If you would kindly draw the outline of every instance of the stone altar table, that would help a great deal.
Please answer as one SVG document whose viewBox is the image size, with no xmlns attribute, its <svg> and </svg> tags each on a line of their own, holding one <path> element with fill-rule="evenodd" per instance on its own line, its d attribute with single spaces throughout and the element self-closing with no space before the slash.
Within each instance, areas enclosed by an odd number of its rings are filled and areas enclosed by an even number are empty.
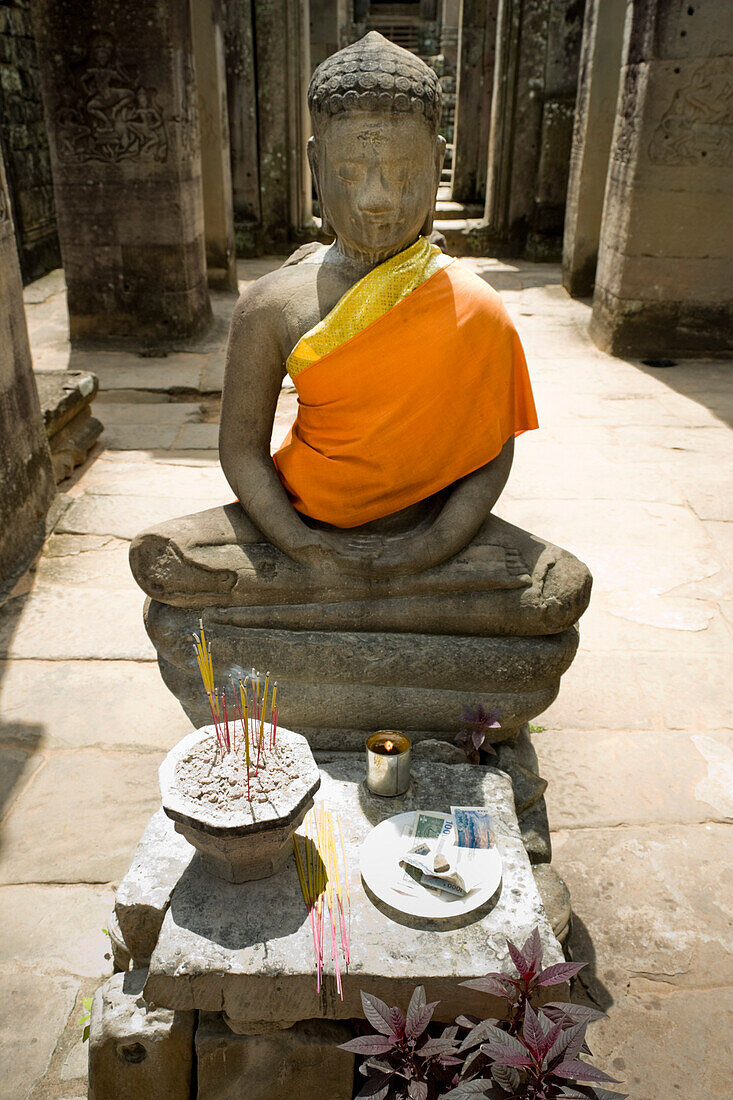
<svg viewBox="0 0 733 1100">
<path fill-rule="evenodd" d="M 117 896 L 117 916 L 129 946 L 152 951 L 143 993 L 146 1004 L 178 1014 L 199 1010 L 196 1042 L 199 1069 L 198 1100 L 213 1100 L 234 1095 L 246 1079 L 248 1100 L 286 1098 L 296 1086 L 301 1096 L 323 1096 L 324 1070 L 322 1056 L 327 1058 L 330 1097 L 351 1097 L 351 1062 L 338 1052 L 340 1080 L 336 1078 L 332 1053 L 347 1020 L 361 1017 L 360 989 L 371 991 L 390 1003 L 406 1003 L 415 985 L 424 984 L 429 998 L 441 1000 L 435 1018 L 451 1023 L 457 1014 L 500 1015 L 501 1003 L 459 984 L 494 969 L 513 973 L 505 938 L 523 942 L 535 925 L 539 927 L 547 965 L 563 960 L 562 951 L 548 922 L 518 827 L 511 781 L 505 773 L 486 767 L 418 761 L 413 764 L 411 787 L 401 798 L 385 799 L 371 795 L 363 784 L 364 766 L 362 755 L 340 753 L 321 761 L 321 798 L 341 816 L 350 877 L 352 909 L 352 963 L 342 971 L 344 1000 L 338 998 L 330 960 L 325 960 L 323 989 L 317 994 L 311 930 L 292 858 L 280 873 L 267 879 L 234 886 L 206 875 L 197 856 L 156 815 Z M 359 848 L 369 829 L 387 817 L 416 807 L 449 812 L 451 804 L 484 805 L 492 811 L 503 862 L 503 883 L 488 905 L 458 922 L 425 922 L 398 914 L 368 896 L 359 876 Z M 278 1065 L 289 1067 L 274 1085 L 262 1067 L 271 1063 L 262 1051 L 277 1052 Z"/>
</svg>

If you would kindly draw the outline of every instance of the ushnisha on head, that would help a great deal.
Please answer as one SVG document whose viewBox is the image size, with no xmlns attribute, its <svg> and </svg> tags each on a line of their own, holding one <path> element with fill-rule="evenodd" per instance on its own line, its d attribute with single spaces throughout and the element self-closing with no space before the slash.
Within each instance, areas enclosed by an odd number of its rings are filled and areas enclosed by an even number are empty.
<svg viewBox="0 0 733 1100">
<path fill-rule="evenodd" d="M 429 234 L 445 149 L 445 140 L 438 135 L 442 92 L 436 74 L 419 58 L 372 31 L 361 40 L 329 57 L 314 71 L 307 96 L 315 133 L 309 144 L 309 157 L 326 230 L 334 233 L 346 255 L 378 262 L 408 247 L 421 234 Z"/>
</svg>

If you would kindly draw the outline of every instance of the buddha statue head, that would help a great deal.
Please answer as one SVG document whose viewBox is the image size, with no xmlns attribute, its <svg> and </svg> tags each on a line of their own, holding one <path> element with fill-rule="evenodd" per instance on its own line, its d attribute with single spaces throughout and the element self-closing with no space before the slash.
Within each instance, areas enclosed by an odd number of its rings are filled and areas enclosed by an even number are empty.
<svg viewBox="0 0 733 1100">
<path fill-rule="evenodd" d="M 438 134 L 442 91 L 435 73 L 419 58 L 373 31 L 364 38 L 327 58 L 314 72 L 307 95 L 315 133 L 309 142 L 308 152 L 325 231 L 334 234 L 346 255 L 376 263 L 409 246 L 420 234 L 429 235 L 445 150 L 445 139 Z"/>
</svg>

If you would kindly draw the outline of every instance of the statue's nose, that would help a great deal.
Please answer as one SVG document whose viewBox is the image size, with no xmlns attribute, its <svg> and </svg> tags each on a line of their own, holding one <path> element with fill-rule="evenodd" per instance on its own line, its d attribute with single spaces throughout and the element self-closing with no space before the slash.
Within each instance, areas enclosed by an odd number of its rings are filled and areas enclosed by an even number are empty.
<svg viewBox="0 0 733 1100">
<path fill-rule="evenodd" d="M 387 214 L 392 211 L 393 206 L 388 185 L 379 166 L 374 166 L 366 174 L 362 191 L 359 200 L 359 206 L 362 212 L 370 215 Z"/>
</svg>

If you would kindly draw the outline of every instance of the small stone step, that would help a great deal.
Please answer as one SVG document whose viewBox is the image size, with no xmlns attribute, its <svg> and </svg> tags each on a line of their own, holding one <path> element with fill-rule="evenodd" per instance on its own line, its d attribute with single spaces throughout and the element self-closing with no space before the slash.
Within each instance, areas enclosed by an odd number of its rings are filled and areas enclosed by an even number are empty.
<svg viewBox="0 0 733 1100">
<path fill-rule="evenodd" d="M 469 205 L 441 198 L 440 195 L 436 204 L 436 217 L 441 220 L 452 221 L 471 219 L 480 219 L 484 210 L 478 205 Z"/>
</svg>

